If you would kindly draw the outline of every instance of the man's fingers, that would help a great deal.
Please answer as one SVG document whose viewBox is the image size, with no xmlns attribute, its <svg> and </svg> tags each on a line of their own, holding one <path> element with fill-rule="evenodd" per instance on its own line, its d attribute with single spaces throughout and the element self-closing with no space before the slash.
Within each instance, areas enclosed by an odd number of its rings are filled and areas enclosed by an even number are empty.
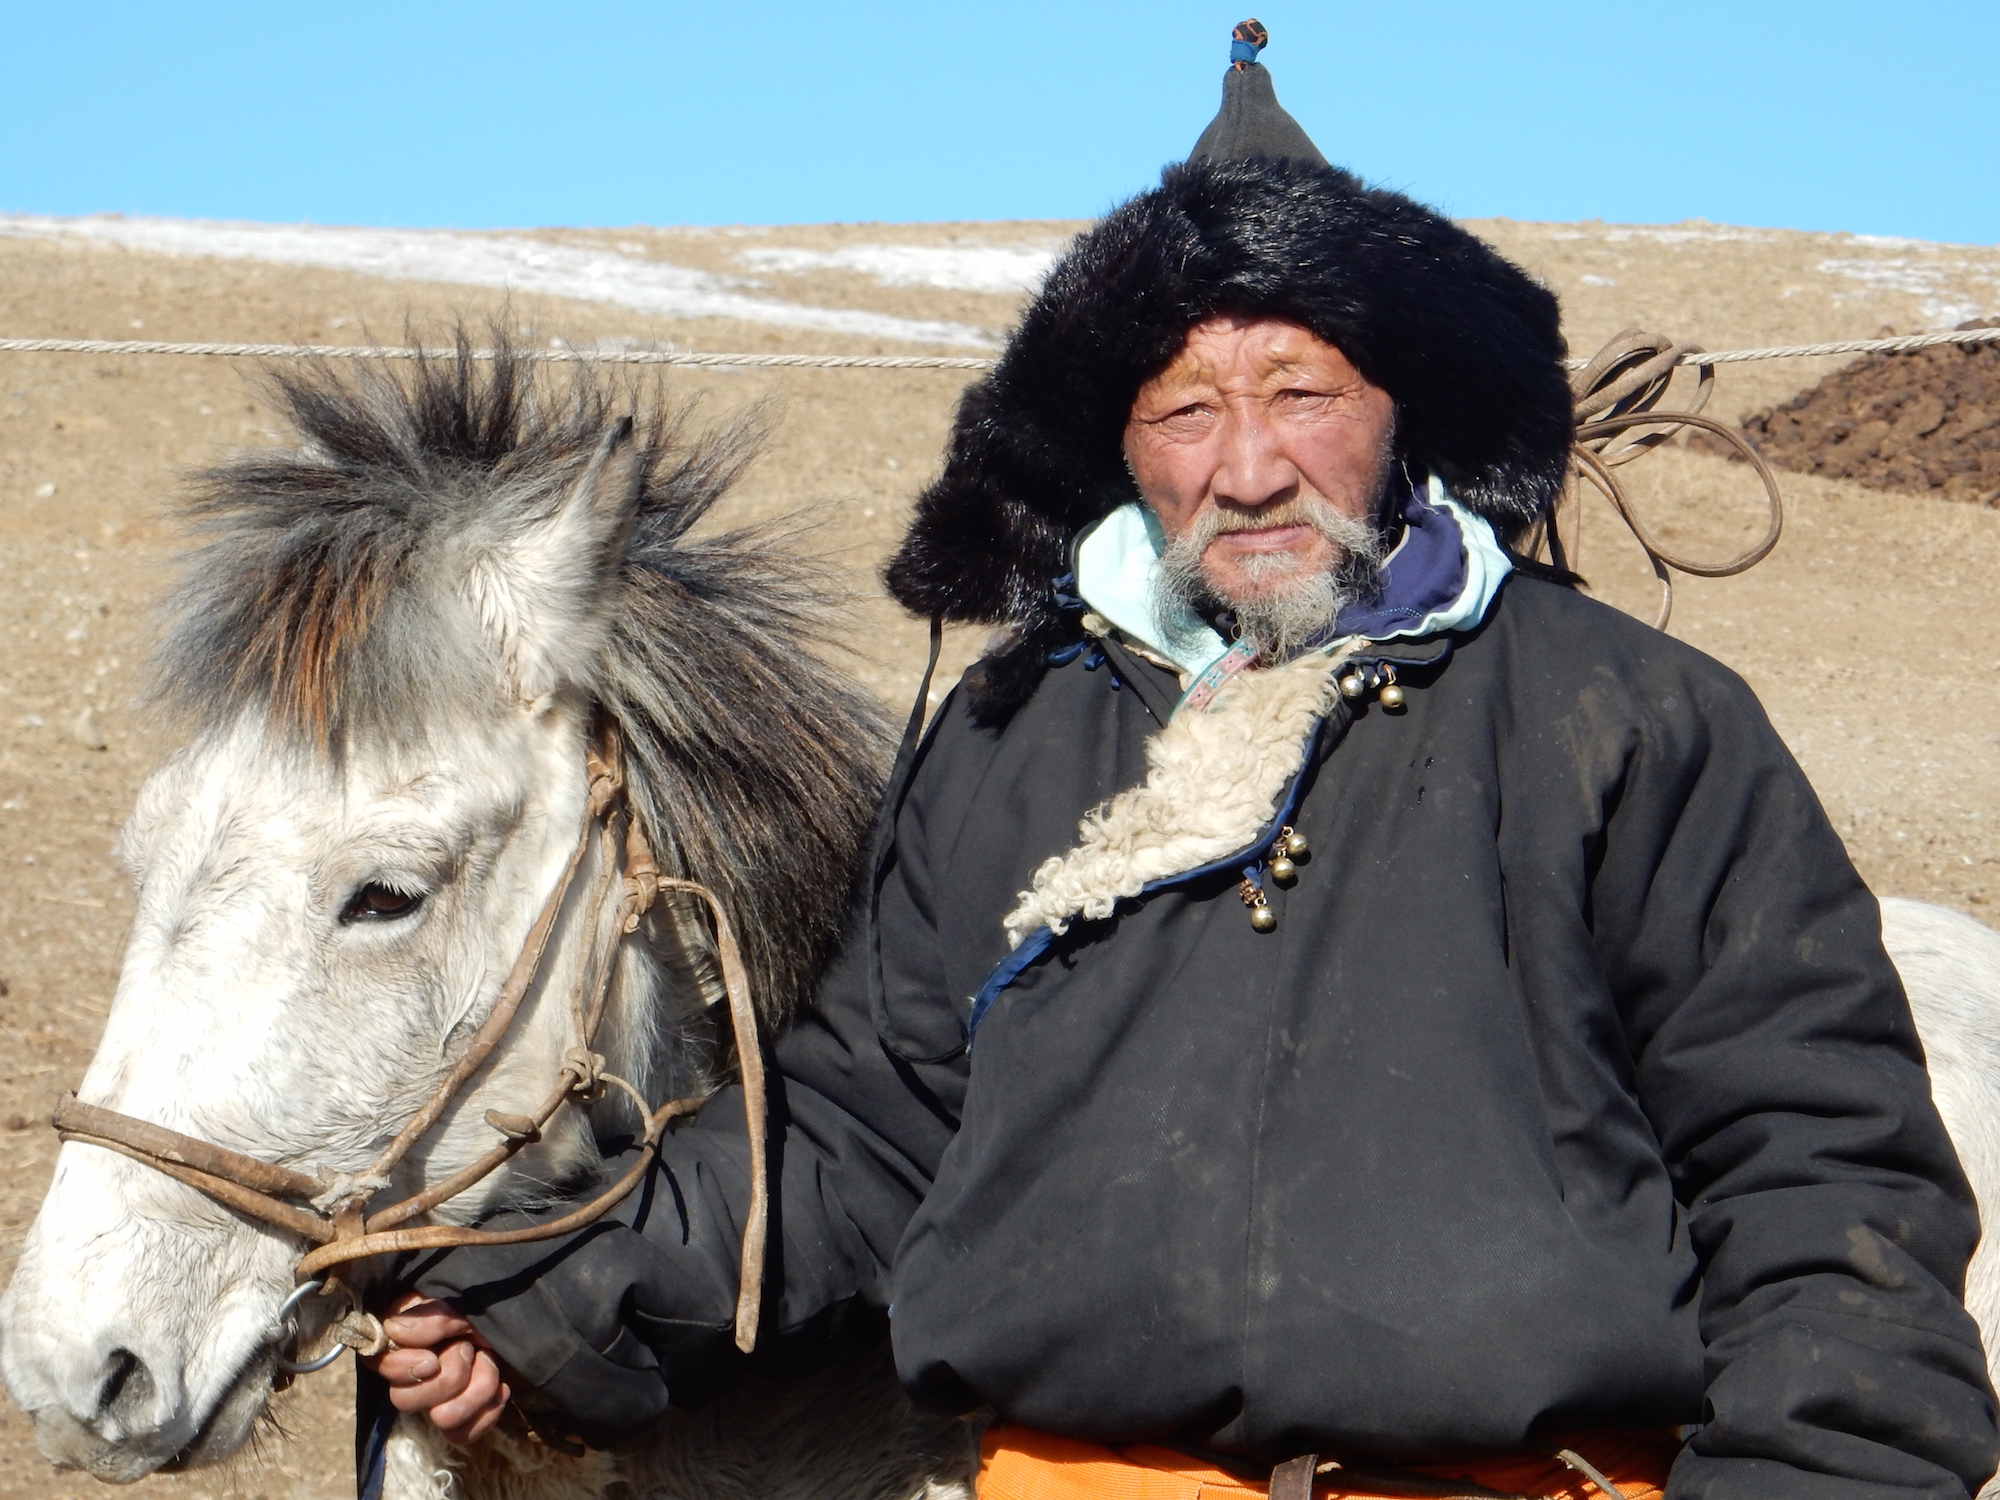
<svg viewBox="0 0 2000 1500">
<path fill-rule="evenodd" d="M 465 1427 L 482 1414 L 498 1393 L 502 1385 L 497 1365 L 490 1355 L 473 1350 L 470 1357 L 467 1380 L 459 1392 L 451 1398 L 436 1405 L 431 1410 L 432 1420 L 442 1430 L 449 1431 Z"/>
<path fill-rule="evenodd" d="M 443 1435 L 453 1443 L 470 1443 L 491 1429 L 512 1397 L 494 1356 L 469 1336 L 432 1338 L 442 1329 L 457 1327 L 470 1332 L 470 1325 L 442 1304 L 429 1302 L 385 1319 L 385 1328 L 400 1346 L 377 1357 L 376 1368 L 388 1385 L 391 1404 L 402 1413 L 426 1413 Z"/>
<path fill-rule="evenodd" d="M 511 1400 L 511 1388 L 502 1382 L 494 1399 L 481 1413 L 465 1426 L 441 1433 L 451 1442 L 461 1445 L 470 1444 L 490 1430 L 504 1414 L 507 1403 Z"/>
<path fill-rule="evenodd" d="M 483 1351 L 471 1351 L 468 1380 L 458 1395 L 431 1408 L 431 1419 L 444 1435 L 453 1442 L 467 1442 L 491 1425 L 490 1419 L 482 1423 L 483 1418 L 496 1418 L 506 1403 L 506 1389 L 494 1358 Z"/>
<path fill-rule="evenodd" d="M 384 1331 L 391 1341 L 402 1347 L 434 1347 L 454 1339 L 478 1338 L 470 1322 L 447 1303 L 429 1299 L 419 1299 L 393 1312 L 383 1320 Z"/>
<path fill-rule="evenodd" d="M 391 1405 L 404 1412 L 434 1412 L 441 1405 L 461 1397 L 474 1377 L 476 1359 L 483 1358 L 491 1363 L 491 1356 L 483 1356 L 468 1343 L 460 1342 L 448 1346 L 434 1356 L 437 1368 L 431 1376 L 414 1378 L 410 1384 L 390 1384 Z"/>
<path fill-rule="evenodd" d="M 377 1358 L 377 1369 L 382 1378 L 392 1385 L 410 1385 L 431 1379 L 440 1371 L 439 1357 L 428 1348 L 397 1348 L 384 1353 Z"/>
</svg>

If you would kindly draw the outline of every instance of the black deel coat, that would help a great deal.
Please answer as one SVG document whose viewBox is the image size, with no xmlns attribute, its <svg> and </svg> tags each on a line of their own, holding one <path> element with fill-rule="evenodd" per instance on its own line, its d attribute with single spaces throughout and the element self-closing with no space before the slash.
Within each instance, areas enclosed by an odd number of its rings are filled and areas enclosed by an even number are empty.
<svg viewBox="0 0 2000 1500">
<path fill-rule="evenodd" d="M 1054 667 L 1004 728 L 981 727 L 959 693 L 941 711 L 895 819 L 877 932 L 860 923 L 813 1008 L 778 1045 L 779 1201 L 770 1309 L 781 1343 L 811 1343 L 856 1308 L 889 1308 L 898 1367 L 918 1400 L 1104 1441 L 1170 1434 L 1268 1462 L 1308 1448 L 1404 1455 L 1514 1445 L 1567 1429 L 1697 1424 L 1670 1483 L 1674 1500 L 1964 1496 L 1994 1467 L 1996 1421 L 1976 1331 L 1957 1298 L 1978 1227 L 1970 1194 L 1929 1097 L 1919 1042 L 1879 936 L 1878 912 L 1801 774 L 1742 682 L 1700 653 L 1563 588 L 1517 576 L 1440 669 L 1406 665 L 1407 711 L 1339 709 L 1323 724 L 1293 819 L 1314 850 L 1266 936 L 1251 930 L 1231 870 L 1171 886 L 1071 932 L 998 997 L 966 1050 L 968 1002 L 1007 952 L 1000 921 L 1041 860 L 1072 845 L 1081 814 L 1145 776 L 1144 747 L 1178 691 L 1171 675 L 1122 651 Z M 611 1224 L 562 1245 L 450 1254 L 420 1284 L 469 1308 L 500 1351 L 583 1432 L 604 1439 L 659 1414 L 672 1392 L 710 1381 L 728 1343 L 747 1171 L 734 1090 L 671 1140 L 663 1174 Z M 879 950 L 883 997 L 871 1016 L 868 967 Z"/>
</svg>

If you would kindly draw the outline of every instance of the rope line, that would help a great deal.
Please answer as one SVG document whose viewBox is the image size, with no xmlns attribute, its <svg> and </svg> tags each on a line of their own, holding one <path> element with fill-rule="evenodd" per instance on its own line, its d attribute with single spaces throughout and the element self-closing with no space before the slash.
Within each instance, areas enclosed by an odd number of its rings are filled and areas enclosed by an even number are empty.
<svg viewBox="0 0 2000 1500">
<path fill-rule="evenodd" d="M 767 368 L 979 371 L 993 368 L 995 359 L 971 357 L 802 354 L 708 353 L 671 350 L 591 350 L 562 347 L 517 351 L 517 357 L 528 362 L 657 365 L 697 368 Z M 0 352 L 276 358 L 416 360 L 454 358 L 454 350 L 379 346 L 48 339 L 0 339 Z M 1845 354 L 1900 353 L 1940 346 L 2000 343 L 2000 326 L 1895 337 L 1717 351 L 1690 349 L 1679 354 L 1677 365 L 1704 366 L 1785 358 L 1819 357 Z M 468 350 L 473 360 L 491 361 L 494 350 Z M 1568 369 L 1581 370 L 1590 362 L 1577 358 L 1566 362 Z"/>
<path fill-rule="evenodd" d="M 1836 341 L 1822 343 L 1721 351 L 1691 350 L 1682 354 L 1678 363 L 1684 365 L 1709 365 L 1781 358 L 1812 357 L 1856 353 L 1891 353 L 1908 352 L 1934 346 L 1969 345 L 2000 342 L 2000 326 L 1874 339 Z M 1583 368 L 1587 361 L 1569 361 L 1570 368 Z"/>
<path fill-rule="evenodd" d="M 964 357 L 801 354 L 708 353 L 670 350 L 593 350 L 561 347 L 515 351 L 515 357 L 526 362 L 664 365 L 704 368 L 830 368 L 984 370 L 993 367 L 993 359 Z M 456 350 L 382 346 L 43 339 L 0 339 L 0 352 L 233 357 L 408 360 L 456 358 Z M 466 352 L 472 360 L 492 361 L 494 350 L 475 348 Z"/>
</svg>

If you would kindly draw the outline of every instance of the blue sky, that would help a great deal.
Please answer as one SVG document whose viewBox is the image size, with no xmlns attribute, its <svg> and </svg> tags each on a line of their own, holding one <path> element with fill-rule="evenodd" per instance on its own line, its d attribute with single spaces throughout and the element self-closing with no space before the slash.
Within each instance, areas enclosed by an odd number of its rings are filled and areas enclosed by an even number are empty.
<svg viewBox="0 0 2000 1500">
<path fill-rule="evenodd" d="M 461 0 L 145 4 L 0 0 L 0 211 L 69 214 L 107 212 L 354 224 L 467 227 L 1083 217 L 1098 213 L 1184 153 L 1215 106 L 1230 27 L 1253 0 L 926 0 L 922 3 L 465 3 Z M 1676 0 L 1675 5 L 1473 0 L 1257 0 L 1280 96 L 1332 159 L 1464 216 L 1664 222 L 1685 219 L 2000 243 L 2000 111 L 1982 74 L 2000 54 L 2000 5 L 1993 0 Z"/>
</svg>

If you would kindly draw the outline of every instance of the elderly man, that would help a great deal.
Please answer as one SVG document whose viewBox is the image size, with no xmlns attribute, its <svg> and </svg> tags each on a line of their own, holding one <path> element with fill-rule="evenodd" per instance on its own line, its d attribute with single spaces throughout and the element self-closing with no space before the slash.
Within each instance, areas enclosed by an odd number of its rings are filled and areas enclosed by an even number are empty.
<svg viewBox="0 0 2000 1500">
<path fill-rule="evenodd" d="M 1571 422 L 1554 297 L 1431 210 L 1327 166 L 1275 102 L 1263 69 L 1243 58 L 1197 155 L 1082 237 L 1052 273 L 992 376 L 966 395 L 947 460 L 886 575 L 896 597 L 921 614 L 1011 627 L 950 697 L 892 789 L 849 943 L 814 1008 L 778 1046 L 783 1134 L 777 1326 L 807 1340 L 852 1309 L 888 1309 L 899 1371 L 920 1404 L 989 1413 L 981 1497 L 1190 1494 L 1311 1453 L 1345 1460 L 1344 1492 L 1386 1460 L 1517 1494 L 1561 1488 L 1556 1449 L 1575 1450 L 1627 1491 L 1764 1500 L 1968 1495 L 1994 1466 L 1995 1424 L 1976 1332 L 1955 1296 L 1978 1230 L 1867 890 L 1750 692 L 1727 670 L 1509 554 L 1562 487 Z M 563 1248 L 454 1253 L 421 1282 L 473 1318 L 434 1306 L 396 1325 L 410 1348 L 383 1361 L 400 1405 L 469 1435 L 506 1395 L 489 1347 L 585 1435 L 608 1436 L 656 1416 L 683 1381 L 705 1381 L 728 1341 L 745 1179 L 733 1098 L 671 1140 L 654 1213 Z"/>
</svg>

